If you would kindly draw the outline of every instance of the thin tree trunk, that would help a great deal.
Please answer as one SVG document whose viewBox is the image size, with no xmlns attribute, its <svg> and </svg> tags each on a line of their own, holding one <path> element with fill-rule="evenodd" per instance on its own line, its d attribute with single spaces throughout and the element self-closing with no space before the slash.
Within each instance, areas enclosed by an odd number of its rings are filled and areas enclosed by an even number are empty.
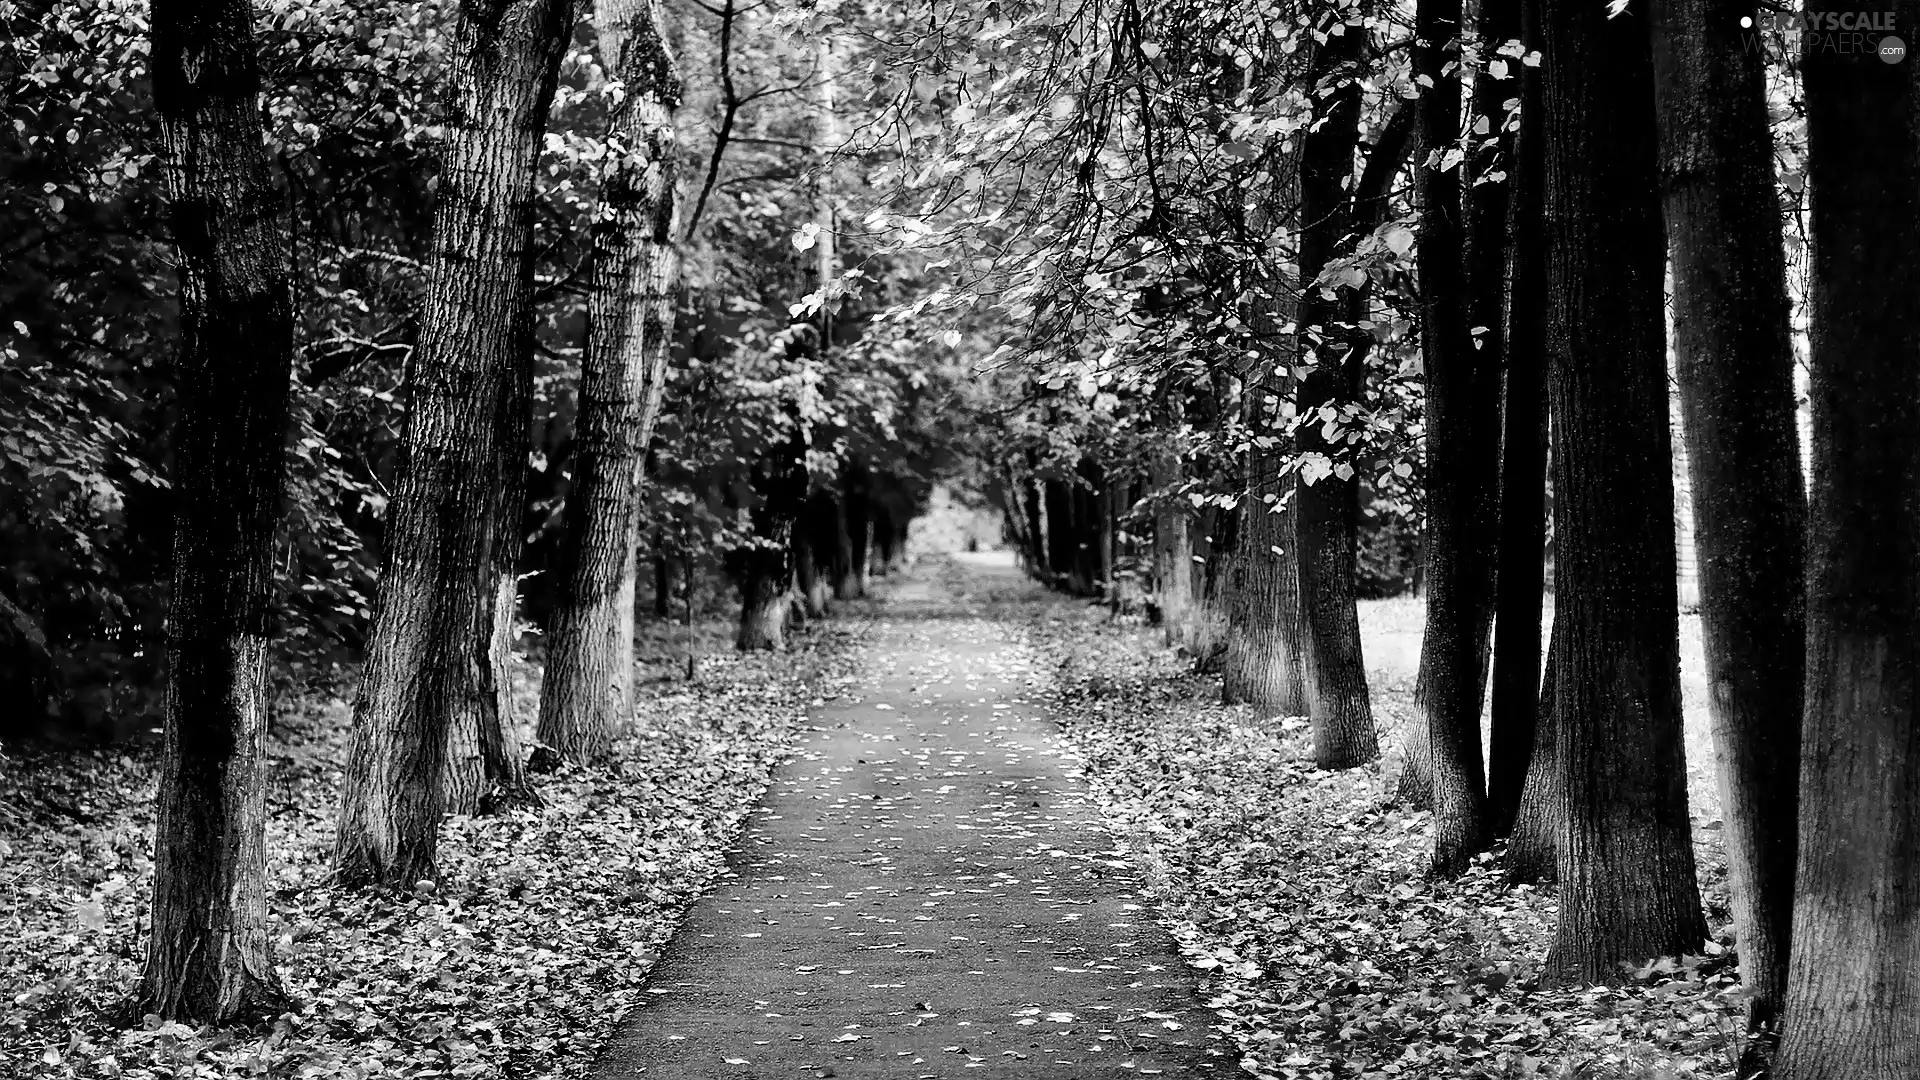
<svg viewBox="0 0 1920 1080">
<path fill-rule="evenodd" d="M 420 337 L 408 370 L 409 409 L 386 527 L 382 579 L 352 735 L 334 856 L 342 883 L 406 886 L 435 877 L 438 828 L 445 806 L 443 769 L 449 728 L 480 668 L 491 666 L 492 594 L 479 584 L 493 570 L 497 504 L 501 483 L 497 432 L 506 388 L 524 342 L 515 329 L 531 305 L 533 178 L 561 56 L 572 31 L 572 5 L 553 0 L 471 1 L 462 4 L 452 46 L 452 99 L 439 174 L 433 244 Z"/>
<path fill-rule="evenodd" d="M 1433 874 L 1456 877 L 1490 841 L 1480 726 L 1492 611 L 1499 440 L 1499 349 L 1492 333 L 1472 334 L 1471 316 L 1497 319 L 1504 288 L 1504 262 L 1498 236 L 1475 235 L 1471 252 L 1462 199 L 1461 168 L 1444 168 L 1435 155 L 1457 148 L 1461 103 L 1458 50 L 1443 47 L 1462 35 L 1460 0 L 1420 0 L 1416 22 L 1415 69 L 1422 76 L 1419 115 L 1428 161 L 1419 171 L 1422 215 L 1417 257 L 1421 285 L 1426 403 L 1427 530 L 1425 540 L 1427 612 L 1411 737 L 1426 743 L 1434 818 Z M 1473 225 L 1480 230 L 1505 223 L 1483 204 L 1497 183 L 1473 188 Z M 1482 19 L 1490 17 L 1487 9 L 1513 0 L 1482 0 Z M 1476 82 L 1477 97 L 1493 79 L 1483 74 Z"/>
<path fill-rule="evenodd" d="M 154 888 L 147 959 L 137 997 L 140 1012 L 210 1024 L 286 1007 L 273 966 L 265 884 L 266 751 L 269 705 L 268 659 L 274 598 L 273 543 L 278 520 L 293 347 L 293 320 L 287 268 L 288 243 L 268 165 L 258 102 L 259 76 L 251 7 L 233 0 L 203 4 L 156 0 L 150 24 L 154 101 L 161 120 L 168 219 L 179 261 L 181 339 L 175 367 L 179 415 L 173 434 L 175 517 L 172 593 L 167 623 L 165 738 L 154 849 Z"/>
<path fill-rule="evenodd" d="M 1510 293 L 1504 351 L 1505 373 L 1499 491 L 1499 527 L 1490 710 L 1488 801 L 1492 832 L 1499 837 L 1512 833 L 1528 778 L 1542 701 L 1540 647 L 1544 581 L 1547 444 L 1545 224 L 1543 216 L 1544 147 L 1540 69 L 1521 65 L 1521 125 L 1514 144 L 1508 231 L 1512 252 Z M 1538 0 L 1522 0 L 1525 44 L 1529 51 L 1538 48 Z"/>
<path fill-rule="evenodd" d="M 1714 0 L 1656 0 L 1653 9 L 1656 89 L 1661 118 L 1661 163 L 1674 286 L 1675 350 L 1692 483 L 1703 635 L 1716 749 L 1742 979 L 1748 996 L 1748 1030 L 1757 1038 L 1746 1065 L 1758 1069 L 1777 1037 L 1776 1022 L 1784 999 L 1796 853 L 1800 735 L 1805 657 L 1805 501 L 1800 464 L 1788 305 L 1762 54 L 1744 47 L 1734 5 Z"/>
<path fill-rule="evenodd" d="M 1613 16 L 1600 5 L 1547 5 L 1542 10 L 1548 234 L 1549 338 L 1554 360 L 1549 380 L 1555 520 L 1557 653 L 1555 757 L 1566 813 L 1557 860 L 1561 889 L 1559 929 L 1545 967 L 1550 977 L 1571 981 L 1618 980 L 1621 962 L 1699 951 L 1705 933 L 1693 858 L 1679 689 L 1674 521 L 1664 333 L 1664 240 L 1659 199 L 1648 14 L 1642 6 Z"/>
<path fill-rule="evenodd" d="M 1811 314 L 1812 477 L 1808 529 L 1807 656 L 1799 845 L 1784 1031 L 1775 1075 L 1782 1080 L 1902 1080 L 1920 1075 L 1920 746 L 1920 658 L 1915 651 L 1920 611 L 1920 379 L 1915 376 L 1920 347 L 1920 134 L 1914 57 L 1889 65 L 1873 55 L 1816 51 L 1811 37 L 1803 60 L 1813 243 Z M 1900 34 L 1911 38 L 1920 6 L 1907 2 L 1897 11 Z"/>
<path fill-rule="evenodd" d="M 1346 462 L 1347 476 L 1328 475 L 1311 484 L 1301 475 L 1292 511 L 1302 611 L 1307 628 L 1308 689 L 1315 763 L 1322 768 L 1349 768 L 1377 758 L 1378 746 L 1367 687 L 1354 594 L 1357 475 Z M 1315 103 L 1316 124 L 1304 140 L 1301 174 L 1300 279 L 1313 283 L 1353 221 L 1347 197 L 1358 133 L 1360 91 L 1355 70 L 1366 36 L 1357 20 L 1316 49 L 1311 83 L 1335 88 Z M 1302 362 L 1312 366 L 1299 388 L 1299 451 L 1333 453 L 1333 447 L 1319 435 L 1325 416 L 1358 403 L 1361 375 L 1357 345 L 1333 328 L 1340 309 L 1316 287 L 1304 287 L 1300 313 Z"/>
<path fill-rule="evenodd" d="M 666 351 L 648 337 L 647 307 L 650 292 L 660 291 L 657 263 L 672 258 L 675 172 L 674 114 L 682 87 L 663 32 L 659 7 L 653 0 L 597 0 L 595 15 L 603 66 L 625 85 L 625 97 L 610 121 L 609 144 L 625 151 L 603 182 L 604 212 L 594 225 L 588 334 L 580 381 L 574 476 L 557 570 L 563 585 L 549 627 L 548 660 L 540 697 L 539 738 L 569 760 L 584 761 L 605 752 L 631 721 L 633 705 L 632 574 L 643 466 L 666 366 Z"/>
<path fill-rule="evenodd" d="M 665 619 L 671 617 L 671 578 L 670 563 L 664 551 L 660 549 L 657 533 L 652 559 L 654 589 L 653 596 L 653 612 L 656 618 Z"/>
</svg>

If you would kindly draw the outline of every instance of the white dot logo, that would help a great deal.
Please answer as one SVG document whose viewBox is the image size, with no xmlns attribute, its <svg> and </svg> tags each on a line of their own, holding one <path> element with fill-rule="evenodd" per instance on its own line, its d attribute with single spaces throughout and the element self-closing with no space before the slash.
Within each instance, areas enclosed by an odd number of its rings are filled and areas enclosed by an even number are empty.
<svg viewBox="0 0 1920 1080">
<path fill-rule="evenodd" d="M 1740 20 L 1740 24 L 1742 28 L 1749 29 L 1754 25 L 1754 20 L 1749 16 L 1743 16 Z"/>
</svg>

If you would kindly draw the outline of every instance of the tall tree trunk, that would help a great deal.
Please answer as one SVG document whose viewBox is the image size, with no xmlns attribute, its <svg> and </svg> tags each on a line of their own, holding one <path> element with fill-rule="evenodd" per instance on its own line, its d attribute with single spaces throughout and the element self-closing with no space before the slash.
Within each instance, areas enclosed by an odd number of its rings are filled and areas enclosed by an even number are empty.
<svg viewBox="0 0 1920 1080">
<path fill-rule="evenodd" d="M 1302 157 L 1300 267 L 1302 364 L 1311 368 L 1299 386 L 1299 451 L 1335 454 L 1334 446 L 1320 436 L 1322 425 L 1358 403 L 1362 375 L 1357 344 L 1333 327 L 1340 307 L 1312 285 L 1352 223 L 1347 187 L 1352 175 L 1360 102 L 1356 66 L 1366 36 L 1356 14 L 1354 23 L 1329 27 L 1341 30 L 1316 49 L 1311 83 L 1333 87 L 1315 103 L 1315 126 L 1305 137 Z M 1346 475 L 1330 474 L 1310 483 L 1303 473 L 1295 488 L 1293 523 L 1302 610 L 1308 631 L 1307 647 L 1309 702 L 1316 765 L 1325 768 L 1349 768 L 1377 758 L 1378 746 L 1366 681 L 1354 589 L 1358 475 L 1345 462 Z"/>
<path fill-rule="evenodd" d="M 1813 252 L 1811 311 L 1812 474 L 1807 555 L 1807 657 L 1799 848 L 1783 1041 L 1775 1075 L 1782 1080 L 1892 1080 L 1920 1075 L 1920 724 L 1920 657 L 1914 650 L 1920 622 L 1920 340 L 1920 138 L 1914 57 L 1889 65 L 1872 55 L 1817 51 L 1810 35 L 1804 58 Z M 1902 35 L 1920 23 L 1920 5 L 1905 3 L 1897 10 Z"/>
<path fill-rule="evenodd" d="M 1700 608 L 1729 865 L 1743 985 L 1748 992 L 1748 1026 L 1757 1044 L 1747 1066 L 1761 1067 L 1784 999 L 1796 852 L 1800 734 L 1805 664 L 1805 496 L 1802 487 L 1785 273 L 1762 54 L 1744 47 L 1738 18 L 1759 13 L 1751 0 L 1654 0 L 1654 55 L 1661 124 L 1661 167 L 1672 261 L 1676 363 L 1687 442 L 1700 579 Z"/>
<path fill-rule="evenodd" d="M 449 727 L 482 669 L 489 669 L 494 603 L 479 583 L 493 571 L 497 505 L 501 482 L 497 431 L 506 390 L 523 342 L 516 329 L 531 306 L 533 177 L 560 61 L 572 29 L 572 5 L 556 0 L 467 1 L 460 9 L 452 50 L 452 98 L 440 160 L 433 243 L 420 337 L 407 374 L 410 405 L 386 524 L 384 565 L 361 691 L 356 707 L 336 845 L 336 864 L 343 883 L 406 886 L 436 876 L 437 829 L 446 805 L 442 776 Z"/>
<path fill-rule="evenodd" d="M 1473 187 L 1471 235 L 1464 217 L 1460 167 L 1445 168 L 1445 153 L 1458 148 L 1461 101 L 1458 50 L 1444 47 L 1462 35 L 1460 0 L 1421 0 L 1417 8 L 1415 70 L 1422 77 L 1418 111 L 1427 161 L 1419 171 L 1422 213 L 1417 255 L 1421 286 L 1426 405 L 1427 526 L 1425 544 L 1427 610 L 1412 738 L 1425 739 L 1434 813 L 1433 874 L 1445 877 L 1459 875 L 1491 840 L 1479 733 L 1493 602 L 1499 439 L 1499 338 L 1473 317 L 1497 322 L 1504 291 L 1503 208 L 1487 205 L 1500 183 Z M 1483 73 L 1476 81 L 1476 105 L 1494 80 Z M 1483 0 L 1481 18 L 1487 21 L 1491 9 L 1514 0 Z M 1483 155 L 1474 153 L 1475 174 L 1485 171 Z"/>
<path fill-rule="evenodd" d="M 1495 614 L 1490 701 L 1488 803 L 1492 832 L 1499 837 L 1512 833 L 1528 777 L 1543 696 L 1540 647 L 1544 581 L 1545 493 L 1548 449 L 1545 250 L 1543 109 L 1539 68 L 1521 66 L 1521 115 L 1512 158 L 1508 232 L 1512 252 L 1510 297 L 1506 319 Z M 1538 48 L 1538 0 L 1522 0 L 1525 48 Z"/>
<path fill-rule="evenodd" d="M 611 119 L 608 142 L 624 151 L 604 179 L 603 213 L 593 226 L 587 342 L 581 370 L 574 473 L 557 567 L 562 586 L 549 628 L 548 660 L 541 691 L 539 739 L 571 760 L 584 761 L 604 752 L 630 722 L 633 708 L 633 625 L 631 560 L 635 557 L 642 470 L 666 367 L 666 350 L 648 337 L 647 303 L 663 284 L 653 280 L 674 242 L 674 115 L 682 88 L 654 0 L 597 0 L 595 15 L 603 66 L 625 85 L 625 97 Z"/>
<path fill-rule="evenodd" d="M 1620 977 L 1619 962 L 1699 951 L 1705 933 L 1692 850 L 1678 675 L 1677 592 L 1664 329 L 1664 241 L 1659 200 L 1649 22 L 1644 6 L 1612 16 L 1601 5 L 1545 5 L 1542 12 L 1547 187 L 1550 374 L 1556 573 L 1556 766 L 1567 813 L 1557 860 L 1561 889 L 1559 929 L 1546 966 L 1550 977 L 1599 982 Z"/>
<path fill-rule="evenodd" d="M 235 0 L 207 3 L 156 0 L 150 21 L 154 99 L 161 121 L 168 218 L 179 260 L 181 338 L 175 368 L 179 413 L 173 435 L 175 515 L 172 592 L 167 627 L 165 738 L 154 848 L 154 888 L 146 966 L 138 992 L 139 1011 L 211 1024 L 284 1007 L 284 995 L 272 965 L 265 882 L 265 753 L 269 706 L 268 658 L 274 597 L 273 543 L 278 521 L 293 344 L 285 233 L 263 143 L 257 57 L 250 5 Z"/>
</svg>

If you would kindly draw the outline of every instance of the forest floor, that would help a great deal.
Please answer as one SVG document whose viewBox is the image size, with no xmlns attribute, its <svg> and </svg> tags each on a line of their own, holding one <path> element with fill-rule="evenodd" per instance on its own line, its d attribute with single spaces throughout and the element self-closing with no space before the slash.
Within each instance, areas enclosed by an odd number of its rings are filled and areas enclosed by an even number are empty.
<svg viewBox="0 0 1920 1080">
<path fill-rule="evenodd" d="M 263 1024 L 212 1030 L 119 1016 L 137 978 L 152 873 L 150 856 L 158 754 L 152 745 L 74 752 L 0 753 L 0 1077 L 275 1078 L 478 1077 L 523 1080 L 584 1076 L 621 1015 L 641 999 L 648 970 L 685 910 L 723 867 L 723 853 L 801 730 L 808 710 L 852 692 L 858 640 L 870 630 L 870 605 L 856 605 L 841 619 L 801 632 L 787 655 L 736 657 L 724 621 L 650 625 L 641 632 L 638 723 L 606 762 L 535 778 L 545 806 L 493 816 L 449 818 L 441 836 L 442 889 L 423 895 L 350 895 L 326 883 L 352 692 L 290 694 L 270 737 L 269 886 L 278 965 L 296 1008 Z M 537 667 L 523 663 L 517 673 L 517 713 L 530 719 L 537 706 Z M 705 656 L 694 683 L 683 678 L 689 644 Z"/>
<path fill-rule="evenodd" d="M 1724 1077 L 1731 1073 L 1740 1013 L 1716 823 L 1696 801 L 1703 892 L 1718 936 L 1706 955 L 1652 964 L 1608 988 L 1546 989 L 1533 980 L 1554 928 L 1553 890 L 1506 886 L 1490 857 L 1456 883 L 1425 880 L 1429 817 L 1393 806 L 1387 765 L 1330 774 L 1311 769 L 1304 721 L 1256 722 L 1138 620 L 1042 592 L 992 555 L 925 562 L 888 603 L 854 605 L 780 657 L 732 658 L 720 623 L 651 632 L 640 724 L 608 763 L 540 778 L 544 808 L 449 821 L 442 842 L 445 887 L 423 896 L 345 895 L 325 882 L 348 708 L 339 696 L 304 698 L 274 725 L 271 897 L 281 968 L 297 1008 L 262 1025 L 218 1030 L 115 1020 L 137 973 L 156 756 L 146 748 L 0 757 L 0 1077 L 501 1077 L 605 1077 L 1046 1075 L 1078 1077 L 1231 1072 L 1234 1060 L 1253 1077 Z M 1390 600 L 1362 611 L 1385 746 L 1393 746 L 1418 647 L 1416 607 Z M 693 684 L 675 676 L 691 637 L 708 656 Z M 1690 723 L 1688 754 L 1697 781 L 1712 759 Z M 536 671 L 518 689 L 530 714 Z"/>
</svg>

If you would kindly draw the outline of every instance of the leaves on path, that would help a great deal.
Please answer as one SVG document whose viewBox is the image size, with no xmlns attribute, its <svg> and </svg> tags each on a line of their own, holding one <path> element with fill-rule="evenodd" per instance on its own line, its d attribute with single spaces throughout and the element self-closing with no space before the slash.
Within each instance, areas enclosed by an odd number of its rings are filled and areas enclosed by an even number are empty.
<svg viewBox="0 0 1920 1080">
<path fill-rule="evenodd" d="M 1405 1077 L 1721 1077 L 1732 1069 L 1741 1021 L 1737 978 L 1725 942 L 1710 943 L 1713 955 L 1663 960 L 1622 976 L 1622 986 L 1546 991 L 1532 982 L 1552 935 L 1556 909 L 1551 892 L 1508 886 L 1488 856 L 1457 882 L 1426 881 L 1430 817 L 1395 808 L 1379 766 L 1333 774 L 1312 769 L 1304 722 L 1256 722 L 1248 708 L 1219 706 L 1217 682 L 1192 677 L 1152 632 L 1114 622 L 1081 605 L 1053 602 L 1034 610 L 1029 637 L 1057 663 L 1056 716 L 1086 760 L 1086 774 L 1122 836 L 1155 870 L 1160 908 L 1193 968 L 1205 978 L 1221 1028 L 1239 1044 L 1247 1072 L 1260 1078 Z"/>
<path fill-rule="evenodd" d="M 636 729 L 603 764 L 548 776 L 539 790 L 546 806 L 496 817 L 450 819 L 444 826 L 439 887 L 404 895 L 343 893 L 328 884 L 328 863 L 349 709 L 343 700 L 305 701 L 277 720 L 271 745 L 270 900 L 278 963 L 297 1010 L 256 1026 L 201 1030 L 150 1020 L 126 1031 L 109 1018 L 133 988 L 144 944 L 137 932 L 151 888 L 152 805 L 158 755 L 152 749 L 0 759 L 0 842 L 13 850 L 0 882 L 0 981 L 11 988 L 0 1019 L 0 1076 L 185 1078 L 269 1076 L 311 1080 L 435 1077 L 582 1077 L 618 1016 L 642 997 L 642 983 L 681 913 L 721 868 L 720 857 L 792 742 L 809 702 L 847 682 L 847 628 L 809 634 L 784 657 L 706 660 L 700 683 L 645 683 Z M 517 692 L 520 716 L 532 717 L 535 691 L 530 671 Z"/>
</svg>

